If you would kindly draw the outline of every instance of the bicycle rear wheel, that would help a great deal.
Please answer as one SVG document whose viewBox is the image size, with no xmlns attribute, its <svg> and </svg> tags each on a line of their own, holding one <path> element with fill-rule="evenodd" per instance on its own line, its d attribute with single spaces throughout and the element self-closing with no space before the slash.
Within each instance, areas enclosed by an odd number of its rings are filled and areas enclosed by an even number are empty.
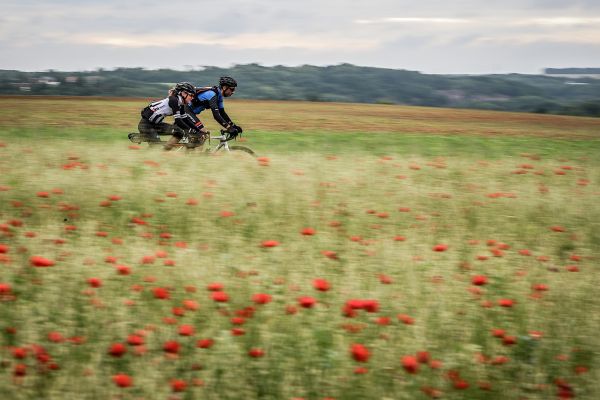
<svg viewBox="0 0 600 400">
<path fill-rule="evenodd" d="M 230 152 L 234 152 L 234 154 L 238 154 L 240 155 L 245 153 L 246 154 L 253 157 L 257 157 L 256 156 L 255 152 L 251 149 L 245 146 L 233 145 L 234 146 L 229 146 L 229 148 Z"/>
</svg>

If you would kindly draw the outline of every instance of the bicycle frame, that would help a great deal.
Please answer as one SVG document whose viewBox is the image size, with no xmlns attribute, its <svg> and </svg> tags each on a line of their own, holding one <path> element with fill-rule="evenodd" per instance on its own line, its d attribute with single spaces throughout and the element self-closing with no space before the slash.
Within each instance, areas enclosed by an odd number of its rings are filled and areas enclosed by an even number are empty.
<svg viewBox="0 0 600 400">
<path fill-rule="evenodd" d="M 224 130 L 220 130 L 221 135 L 217 136 L 209 136 L 207 139 L 208 143 L 208 147 L 203 151 L 212 153 L 218 151 L 222 149 L 225 151 L 230 151 L 228 142 L 234 139 L 236 137 L 232 137 Z M 185 135 L 179 143 L 186 145 L 191 143 L 188 135 Z M 219 142 L 217 146 L 213 149 L 211 145 L 211 140 L 218 140 Z"/>
</svg>

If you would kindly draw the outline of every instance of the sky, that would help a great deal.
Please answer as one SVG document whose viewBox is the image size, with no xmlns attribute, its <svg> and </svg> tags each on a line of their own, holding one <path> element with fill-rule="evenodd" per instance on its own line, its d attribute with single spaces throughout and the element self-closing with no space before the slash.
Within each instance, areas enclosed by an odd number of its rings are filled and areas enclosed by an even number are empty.
<svg viewBox="0 0 600 400">
<path fill-rule="evenodd" d="M 600 0 L 461 0 L 449 1 L 427 0 L 414 1 L 394 0 L 201 0 L 197 1 L 105 0 L 2 0 L 0 21 L 0 69 L 77 71 L 126 67 L 192 69 L 208 66 L 228 67 L 237 64 L 257 63 L 265 66 L 332 65 L 343 63 L 397 69 L 405 69 L 435 74 L 540 73 L 547 67 L 600 67 Z"/>
</svg>

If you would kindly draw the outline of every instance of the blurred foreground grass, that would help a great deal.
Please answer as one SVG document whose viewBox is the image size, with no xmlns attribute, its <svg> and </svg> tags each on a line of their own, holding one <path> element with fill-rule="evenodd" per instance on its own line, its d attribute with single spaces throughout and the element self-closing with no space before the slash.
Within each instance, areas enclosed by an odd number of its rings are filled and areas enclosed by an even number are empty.
<svg viewBox="0 0 600 400">
<path fill-rule="evenodd" d="M 8 125 L 0 129 L 0 277 L 0 393 L 11 399 L 119 398 L 294 399 L 412 399 L 438 397 L 453 399 L 501 399 L 596 398 L 600 395 L 597 332 L 600 301 L 596 295 L 600 249 L 600 170 L 596 139 L 567 140 L 538 137 L 497 137 L 432 135 L 313 133 L 301 130 L 295 136 L 274 128 L 248 132 L 247 144 L 269 159 L 254 160 L 129 148 L 119 125 L 103 127 L 25 128 L 17 139 Z M 377 136 L 386 146 L 371 147 L 360 140 Z M 503 121 L 492 122 L 501 131 Z M 32 266 L 52 262 L 50 267 Z"/>
</svg>

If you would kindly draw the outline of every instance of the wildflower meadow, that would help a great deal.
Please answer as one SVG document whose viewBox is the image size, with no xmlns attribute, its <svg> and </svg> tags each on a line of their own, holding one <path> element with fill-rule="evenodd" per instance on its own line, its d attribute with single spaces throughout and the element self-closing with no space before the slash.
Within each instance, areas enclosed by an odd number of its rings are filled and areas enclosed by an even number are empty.
<svg viewBox="0 0 600 400">
<path fill-rule="evenodd" d="M 600 122 L 596 119 L 371 105 L 360 109 L 364 130 L 349 125 L 358 105 L 261 102 L 232 102 L 232 112 L 244 126 L 243 144 L 256 150 L 258 158 L 185 152 L 165 152 L 126 141 L 144 100 L 66 99 L 85 123 L 61 113 L 40 113 L 38 121 L 14 124 L 7 104 L 0 113 L 0 395 L 12 399 L 593 399 L 600 398 L 600 299 L 598 295 L 600 244 Z M 33 99 L 50 107 L 55 99 Z"/>
</svg>

